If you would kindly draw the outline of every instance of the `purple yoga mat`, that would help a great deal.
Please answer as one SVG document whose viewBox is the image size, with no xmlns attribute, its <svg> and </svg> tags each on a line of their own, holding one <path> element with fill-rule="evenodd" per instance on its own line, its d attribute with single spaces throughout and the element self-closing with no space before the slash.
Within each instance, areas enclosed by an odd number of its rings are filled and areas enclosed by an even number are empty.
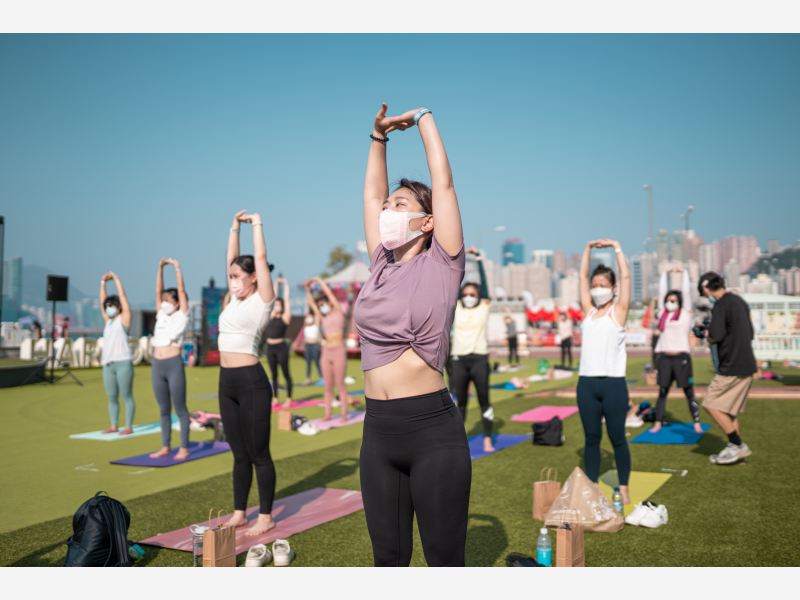
<svg viewBox="0 0 800 600">
<path fill-rule="evenodd" d="M 545 405 L 530 410 L 510 418 L 514 422 L 546 422 L 557 416 L 562 420 L 578 412 L 578 408 L 574 406 L 553 406 Z"/>
<path fill-rule="evenodd" d="M 332 415 L 330 421 L 324 421 L 320 418 L 309 421 L 316 425 L 321 430 L 327 430 L 351 425 L 363 422 L 365 418 L 366 411 L 349 411 L 347 414 L 347 422 L 343 423 L 340 422 L 341 415 Z"/>
<path fill-rule="evenodd" d="M 190 456 L 186 459 L 180 460 L 176 460 L 172 457 L 178 452 L 179 448 L 171 448 L 172 455 L 158 458 L 150 458 L 149 453 L 113 461 L 111 463 L 131 466 L 154 467 L 168 467 L 183 464 L 187 462 L 230 451 L 230 447 L 228 443 L 224 442 L 190 442 L 189 445 Z"/>
<path fill-rule="evenodd" d="M 500 450 L 505 449 L 523 442 L 530 441 L 532 437 L 531 435 L 495 434 L 492 435 L 492 440 L 495 452 L 489 453 L 483 452 L 483 443 L 484 435 L 481 434 L 468 438 L 471 460 L 473 460 L 494 454 Z"/>
</svg>

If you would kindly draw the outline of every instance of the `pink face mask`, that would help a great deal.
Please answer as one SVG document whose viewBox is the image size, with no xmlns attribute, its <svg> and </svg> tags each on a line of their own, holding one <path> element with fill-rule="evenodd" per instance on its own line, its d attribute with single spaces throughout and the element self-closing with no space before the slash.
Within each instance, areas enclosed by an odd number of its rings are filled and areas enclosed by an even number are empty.
<svg viewBox="0 0 800 600">
<path fill-rule="evenodd" d="M 231 293 L 241 299 L 247 296 L 248 291 L 253 284 L 245 286 L 244 278 L 240 279 L 230 279 L 229 288 L 230 286 Z"/>
<path fill-rule="evenodd" d="M 411 219 L 429 216 L 426 212 L 401 212 L 388 210 L 382 210 L 379 220 L 379 233 L 382 245 L 389 250 L 393 250 L 402 246 L 423 234 L 423 230 L 411 231 L 409 228 L 409 222 Z"/>
</svg>

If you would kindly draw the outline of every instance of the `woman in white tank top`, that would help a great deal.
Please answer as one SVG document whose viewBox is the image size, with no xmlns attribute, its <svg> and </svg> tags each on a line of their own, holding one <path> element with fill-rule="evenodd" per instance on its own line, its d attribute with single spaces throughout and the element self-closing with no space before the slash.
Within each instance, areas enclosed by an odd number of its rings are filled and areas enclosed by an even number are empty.
<svg viewBox="0 0 800 600">
<path fill-rule="evenodd" d="M 630 454 L 625 435 L 625 423 L 629 400 L 625 378 L 626 372 L 625 328 L 630 302 L 630 275 L 628 266 L 618 241 L 603 239 L 587 243 L 582 258 L 580 272 L 580 284 L 581 302 L 585 317 L 581 326 L 582 336 L 577 401 L 586 438 L 584 456 L 586 475 L 596 483 L 600 474 L 600 442 L 602 438 L 602 420 L 605 416 L 608 434 L 613 446 L 621 493 L 625 504 L 630 504 L 628 482 L 631 466 Z M 613 270 L 600 264 L 589 277 L 591 248 L 614 248 L 619 267 L 620 281 L 618 286 Z M 618 293 L 619 301 L 614 305 L 614 297 Z"/>
<path fill-rule="evenodd" d="M 111 427 L 102 433 L 108 434 L 117 432 L 121 435 L 131 435 L 135 413 L 135 403 L 132 393 L 134 371 L 131 351 L 128 344 L 128 336 L 131 319 L 131 310 L 119 276 L 110 271 L 101 278 L 100 298 L 102 309 L 102 316 L 105 322 L 102 351 L 103 381 L 108 396 Z M 121 394 L 125 404 L 126 427 L 118 431 L 118 421 L 120 408 L 118 399 Z M 113 279 L 119 295 L 107 295 L 106 282 Z"/>
</svg>

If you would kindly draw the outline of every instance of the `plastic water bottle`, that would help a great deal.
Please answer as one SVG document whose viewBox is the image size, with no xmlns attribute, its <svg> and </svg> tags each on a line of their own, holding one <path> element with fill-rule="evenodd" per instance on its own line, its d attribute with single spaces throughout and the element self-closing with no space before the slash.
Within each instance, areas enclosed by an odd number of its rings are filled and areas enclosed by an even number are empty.
<svg viewBox="0 0 800 600">
<path fill-rule="evenodd" d="M 203 553 L 203 549 L 204 531 L 210 528 L 206 526 L 193 525 L 190 529 L 192 533 L 193 559 L 193 567 L 202 567 L 202 561 L 201 557 Z"/>
<path fill-rule="evenodd" d="M 551 541 L 548 534 L 548 530 L 545 528 L 541 528 L 537 541 L 537 561 L 541 566 L 551 567 Z"/>
<path fill-rule="evenodd" d="M 623 498 L 620 492 L 619 487 L 615 487 L 614 492 L 612 496 L 612 501 L 614 509 L 621 515 L 624 513 Z"/>
</svg>

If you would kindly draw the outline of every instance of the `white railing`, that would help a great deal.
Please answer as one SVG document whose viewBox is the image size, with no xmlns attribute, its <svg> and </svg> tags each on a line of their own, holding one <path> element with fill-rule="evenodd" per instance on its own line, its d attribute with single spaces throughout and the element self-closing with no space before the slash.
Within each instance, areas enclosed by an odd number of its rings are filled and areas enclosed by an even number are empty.
<svg viewBox="0 0 800 600">
<path fill-rule="evenodd" d="M 800 335 L 786 335 L 756 334 L 752 344 L 755 355 L 757 359 L 769 359 L 773 360 L 778 359 L 800 359 Z"/>
</svg>

